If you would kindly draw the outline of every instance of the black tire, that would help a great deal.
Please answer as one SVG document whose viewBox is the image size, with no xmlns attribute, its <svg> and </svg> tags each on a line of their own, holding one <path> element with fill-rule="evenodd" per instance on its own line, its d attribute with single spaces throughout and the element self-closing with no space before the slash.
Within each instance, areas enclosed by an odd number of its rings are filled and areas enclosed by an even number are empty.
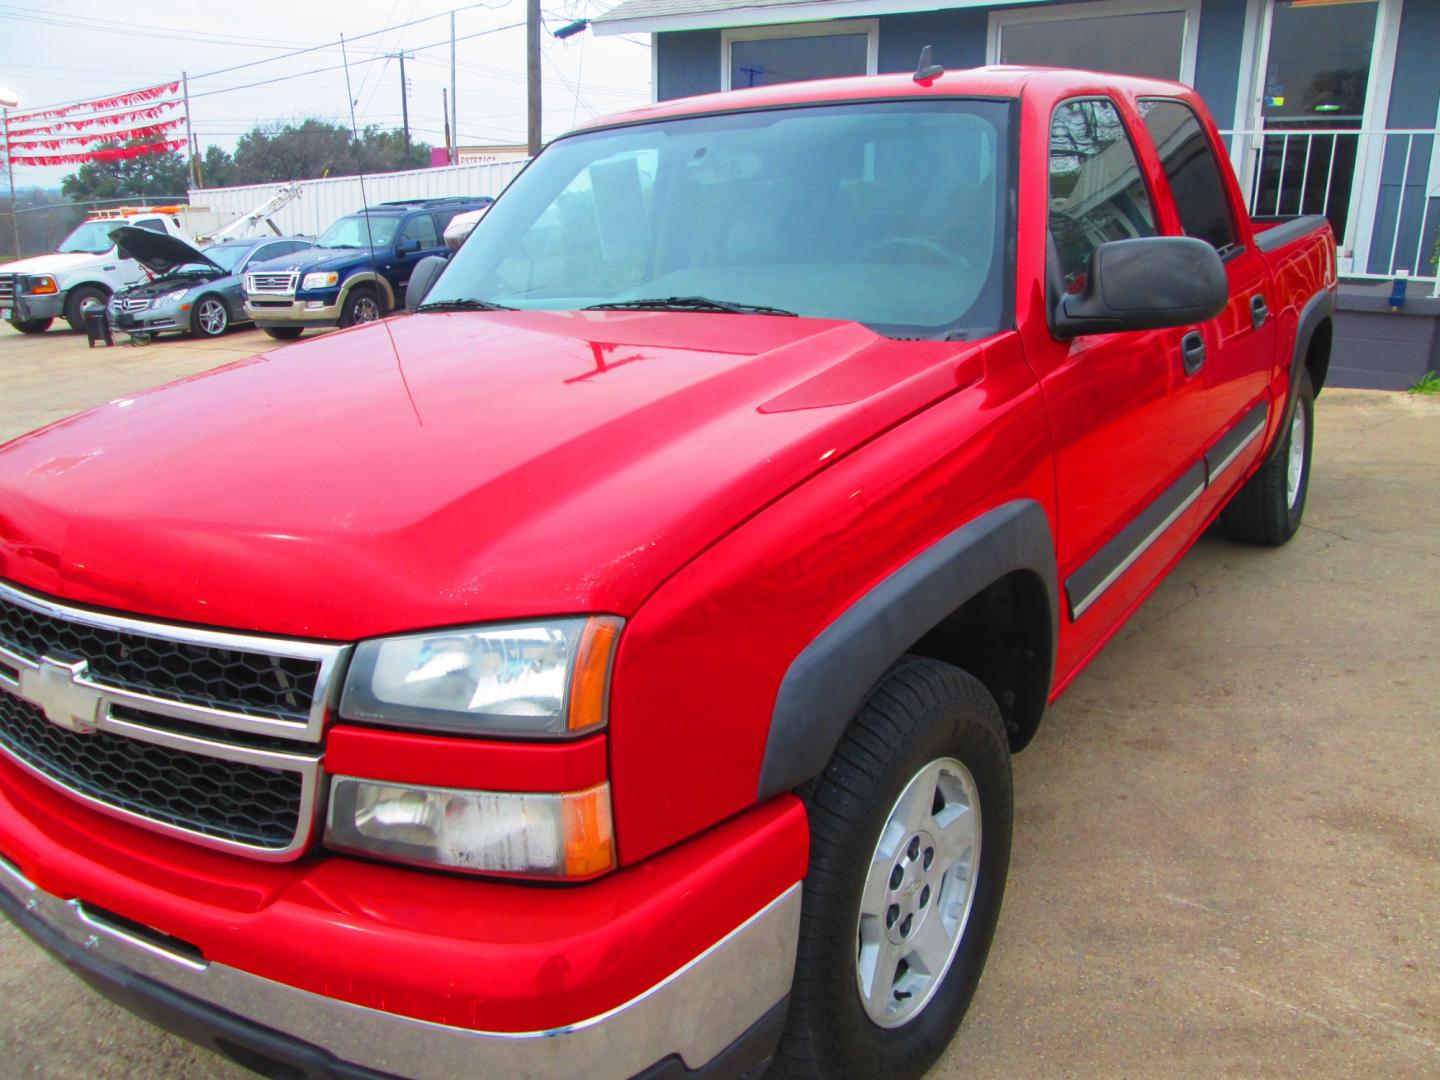
<svg viewBox="0 0 1440 1080">
<path fill-rule="evenodd" d="M 929 659 L 905 657 L 872 690 L 810 796 L 811 852 L 804 888 L 799 947 L 786 1027 L 769 1074 L 772 1078 L 819 1080 L 920 1077 L 940 1057 L 955 1035 L 978 984 L 999 915 L 1009 863 L 1013 813 L 1011 759 L 1003 722 L 994 700 L 979 681 L 956 667 Z M 943 758 L 957 758 L 971 774 L 979 797 L 981 841 L 974 896 L 956 951 L 927 1002 L 898 1026 L 884 1027 L 869 1018 L 857 981 L 861 896 L 880 835 L 902 790 L 927 764 Z"/>
<path fill-rule="evenodd" d="M 1293 445 L 1297 431 L 1292 421 L 1281 434 L 1280 444 L 1270 458 L 1234 495 L 1222 513 L 1222 522 L 1229 536 L 1238 541 L 1267 546 L 1278 546 L 1288 541 L 1299 528 L 1308 495 L 1314 427 L 1314 393 L 1308 373 L 1302 370 L 1297 388 L 1294 417 L 1303 422 L 1303 431 L 1298 432 L 1303 441 L 1299 463 L 1299 475 L 1292 499 L 1289 479 Z"/>
<path fill-rule="evenodd" d="M 20 333 L 30 335 L 45 333 L 53 323 L 53 318 L 36 319 L 24 320 L 15 319 L 9 320 L 9 324 Z"/>
<path fill-rule="evenodd" d="M 342 328 L 379 320 L 386 314 L 385 303 L 378 291 L 369 285 L 360 285 L 352 289 L 346 298 L 338 324 Z"/>
<path fill-rule="evenodd" d="M 193 305 L 191 315 L 191 334 L 199 338 L 214 338 L 222 336 L 229 329 L 232 319 L 229 307 L 221 296 L 214 294 L 208 294 L 199 298 Z"/>
<path fill-rule="evenodd" d="M 64 316 L 71 329 L 76 332 L 85 332 L 84 311 L 96 305 L 103 307 L 108 303 L 109 293 L 99 286 L 93 285 L 82 285 L 70 290 L 66 299 Z"/>
<path fill-rule="evenodd" d="M 298 339 L 304 332 L 304 327 L 263 327 L 263 332 L 273 339 L 284 341 L 292 341 Z"/>
</svg>

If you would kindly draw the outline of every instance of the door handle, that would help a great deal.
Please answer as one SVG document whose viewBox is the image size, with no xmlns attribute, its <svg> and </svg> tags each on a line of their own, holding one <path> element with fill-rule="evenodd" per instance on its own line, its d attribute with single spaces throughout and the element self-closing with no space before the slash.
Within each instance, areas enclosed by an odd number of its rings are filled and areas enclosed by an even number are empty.
<svg viewBox="0 0 1440 1080">
<path fill-rule="evenodd" d="M 1202 367 L 1206 357 L 1206 345 L 1203 335 L 1198 331 L 1191 331 L 1184 336 L 1181 341 L 1182 360 L 1187 376 L 1194 376 Z"/>
<path fill-rule="evenodd" d="M 1250 306 L 1252 318 L 1252 328 L 1258 330 L 1268 318 L 1268 306 L 1263 294 L 1255 294 L 1250 299 Z"/>
</svg>

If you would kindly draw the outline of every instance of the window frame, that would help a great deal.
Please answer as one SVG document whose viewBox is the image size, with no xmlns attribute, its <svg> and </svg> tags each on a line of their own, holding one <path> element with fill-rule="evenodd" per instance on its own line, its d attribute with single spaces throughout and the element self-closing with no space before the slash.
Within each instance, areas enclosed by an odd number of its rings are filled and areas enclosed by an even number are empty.
<svg viewBox="0 0 1440 1080">
<path fill-rule="evenodd" d="M 1233 240 L 1228 250 L 1221 254 L 1222 262 L 1227 262 L 1243 254 L 1247 249 L 1248 229 L 1242 228 L 1242 215 L 1248 223 L 1248 211 L 1243 204 L 1237 206 L 1235 185 L 1226 182 L 1225 167 L 1232 164 L 1224 145 L 1217 144 L 1199 111 L 1189 102 L 1181 98 L 1162 95 L 1145 95 L 1136 99 L 1135 105 L 1141 124 L 1145 123 L 1142 107 L 1147 101 L 1184 106 L 1195 120 L 1215 162 L 1229 215 Z M 1160 168 L 1181 235 L 1188 235 L 1164 162 L 1158 146 L 1155 146 L 1157 162 Z"/>
<path fill-rule="evenodd" d="M 862 33 L 867 36 L 866 65 L 865 75 L 875 75 L 878 71 L 879 19 L 832 20 L 809 23 L 796 23 L 728 28 L 722 31 L 720 55 L 721 65 L 721 90 L 728 93 L 732 88 L 732 42 L 832 36 L 851 36 Z"/>
<path fill-rule="evenodd" d="M 1150 206 L 1154 236 L 1168 235 L 1161 217 L 1155 189 L 1141 156 L 1123 104 L 1112 95 L 1101 93 L 1082 93 L 1077 95 L 1057 100 L 1048 115 L 1045 138 L 1046 142 L 1045 230 L 1047 255 L 1046 260 L 1046 294 L 1047 304 L 1053 305 L 1066 295 L 1064 269 L 1059 262 L 1059 250 L 1054 242 L 1050 219 L 1051 191 L 1051 141 L 1055 115 L 1061 109 L 1069 105 L 1089 101 L 1104 102 L 1114 109 L 1133 157 Z M 1060 291 L 1057 296 L 1050 295 L 1052 285 L 1059 285 Z"/>
<path fill-rule="evenodd" d="M 429 220 L 434 242 L 427 246 L 423 237 L 415 237 L 421 242 L 420 252 L 431 250 L 443 245 L 443 229 L 439 229 L 434 214 L 427 212 L 412 215 L 401 222 L 392 241 L 392 246 L 397 250 L 406 239 L 406 232 L 415 223 L 421 220 Z"/>
<path fill-rule="evenodd" d="M 1095 0 L 1095 2 L 1080 2 L 992 11 L 988 16 L 987 39 L 987 64 L 1000 64 L 1003 31 L 1007 26 L 1117 16 L 1181 12 L 1185 16 L 1182 34 L 1180 71 L 1175 80 L 1193 87 L 1195 81 L 1202 0 Z"/>
</svg>

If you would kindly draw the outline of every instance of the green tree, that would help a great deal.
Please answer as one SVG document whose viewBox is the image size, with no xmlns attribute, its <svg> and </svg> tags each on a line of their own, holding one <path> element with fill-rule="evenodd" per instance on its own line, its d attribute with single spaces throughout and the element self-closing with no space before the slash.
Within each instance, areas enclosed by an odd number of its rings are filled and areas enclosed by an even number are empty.
<svg viewBox="0 0 1440 1080">
<path fill-rule="evenodd" d="M 115 200 L 140 197 L 183 197 L 188 189 L 187 161 L 177 150 L 160 153 L 113 161 L 93 161 L 82 164 L 77 171 L 64 177 L 61 183 L 62 194 L 73 203 L 94 200 Z M 123 144 L 107 141 L 95 149 L 115 148 Z"/>
<path fill-rule="evenodd" d="M 212 145 L 207 148 L 203 157 L 202 172 L 204 187 L 218 187 L 229 186 L 239 183 L 235 178 L 236 172 L 233 157 L 221 147 Z"/>
<path fill-rule="evenodd" d="M 357 144 L 348 127 L 315 119 L 307 119 L 298 123 L 254 129 L 239 139 L 233 158 L 233 170 L 228 181 L 232 185 L 351 175 L 359 172 L 386 172 L 428 166 L 431 148 L 425 143 L 415 142 L 406 150 L 402 133 L 372 125 L 362 130 Z M 207 170 L 207 185 L 213 184 Z"/>
</svg>

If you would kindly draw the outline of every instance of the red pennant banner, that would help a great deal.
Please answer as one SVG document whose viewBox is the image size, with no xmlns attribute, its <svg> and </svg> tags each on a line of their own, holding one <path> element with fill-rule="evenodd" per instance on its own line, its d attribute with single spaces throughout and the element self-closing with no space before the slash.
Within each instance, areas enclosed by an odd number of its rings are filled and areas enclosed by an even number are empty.
<svg viewBox="0 0 1440 1080">
<path fill-rule="evenodd" d="M 184 148 L 186 144 L 184 139 L 158 141 L 153 143 L 101 149 L 79 153 L 38 156 L 16 156 L 12 158 L 13 164 L 23 166 L 42 167 L 81 164 L 89 162 L 104 162 L 122 160 Z"/>
<path fill-rule="evenodd" d="M 48 109 L 13 114 L 12 119 L 22 123 L 67 116 L 79 111 L 97 112 L 153 100 L 175 94 L 179 88 L 179 82 L 175 81 L 110 97 Z"/>
<path fill-rule="evenodd" d="M 65 137 L 12 139 L 9 144 L 17 153 L 42 149 L 59 149 L 65 146 L 75 146 L 86 145 L 100 140 L 131 141 L 153 141 L 170 130 L 183 124 L 183 118 L 178 118 L 126 130 L 95 132 Z"/>
<path fill-rule="evenodd" d="M 117 112 L 101 116 L 90 117 L 25 128 L 11 128 L 10 135 L 11 143 L 36 135 L 49 134 L 95 127 L 115 126 L 158 118 L 181 104 L 177 101 L 168 101 L 153 106 Z"/>
</svg>

